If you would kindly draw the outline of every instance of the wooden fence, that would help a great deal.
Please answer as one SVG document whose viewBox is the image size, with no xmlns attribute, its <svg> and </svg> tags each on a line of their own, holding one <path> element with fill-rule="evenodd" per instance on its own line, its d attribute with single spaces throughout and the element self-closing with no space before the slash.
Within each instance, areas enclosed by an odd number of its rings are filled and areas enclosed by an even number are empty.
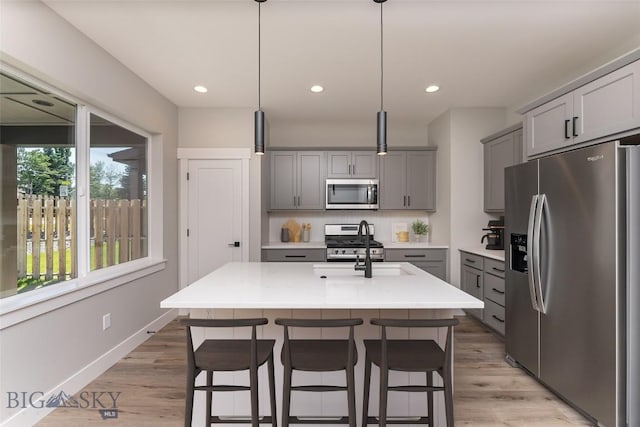
<svg viewBox="0 0 640 427">
<path fill-rule="evenodd" d="M 76 203 L 74 199 L 47 196 L 19 195 L 17 200 L 18 254 L 18 278 L 30 277 L 48 280 L 63 280 L 76 277 L 77 262 L 76 229 Z M 145 256 L 147 252 L 146 242 L 147 212 L 146 200 L 103 200 L 98 199 L 90 201 L 90 270 L 114 265 Z"/>
</svg>

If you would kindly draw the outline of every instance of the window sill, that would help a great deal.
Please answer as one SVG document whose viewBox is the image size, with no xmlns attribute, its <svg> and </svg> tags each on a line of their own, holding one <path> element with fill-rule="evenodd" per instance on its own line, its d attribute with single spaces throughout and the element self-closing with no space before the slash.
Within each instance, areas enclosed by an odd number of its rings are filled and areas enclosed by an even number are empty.
<svg viewBox="0 0 640 427">
<path fill-rule="evenodd" d="M 19 323 L 76 302 L 125 284 L 162 270 L 166 267 L 166 260 L 153 260 L 146 258 L 92 272 L 86 277 L 59 283 L 40 289 L 0 299 L 0 331 Z"/>
</svg>

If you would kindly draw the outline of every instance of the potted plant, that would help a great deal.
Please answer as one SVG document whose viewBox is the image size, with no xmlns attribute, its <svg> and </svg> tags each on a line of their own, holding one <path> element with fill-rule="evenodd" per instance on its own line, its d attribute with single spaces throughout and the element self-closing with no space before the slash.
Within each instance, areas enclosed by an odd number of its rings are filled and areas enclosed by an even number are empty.
<svg viewBox="0 0 640 427">
<path fill-rule="evenodd" d="M 420 219 L 416 219 L 411 225 L 411 228 L 414 235 L 416 241 L 424 241 L 430 229 L 430 226 Z"/>
</svg>

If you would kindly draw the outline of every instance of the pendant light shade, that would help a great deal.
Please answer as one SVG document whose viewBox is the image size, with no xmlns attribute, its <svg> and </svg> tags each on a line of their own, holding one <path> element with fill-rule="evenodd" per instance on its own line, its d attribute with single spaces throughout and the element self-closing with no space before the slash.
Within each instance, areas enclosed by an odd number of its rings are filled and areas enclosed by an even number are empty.
<svg viewBox="0 0 640 427">
<path fill-rule="evenodd" d="M 383 61 L 383 3 L 387 0 L 374 0 L 374 2 L 380 4 L 380 110 L 377 114 L 377 155 L 385 155 L 387 152 L 387 113 L 384 111 L 383 100 L 384 89 L 383 82 L 384 84 Z"/>
<path fill-rule="evenodd" d="M 258 109 L 254 114 L 254 137 L 255 153 L 258 155 L 264 155 L 265 149 L 264 127 L 265 121 L 265 115 L 261 108 L 261 13 L 260 15 L 261 7 L 261 3 L 267 0 L 255 0 L 258 4 Z"/>
</svg>

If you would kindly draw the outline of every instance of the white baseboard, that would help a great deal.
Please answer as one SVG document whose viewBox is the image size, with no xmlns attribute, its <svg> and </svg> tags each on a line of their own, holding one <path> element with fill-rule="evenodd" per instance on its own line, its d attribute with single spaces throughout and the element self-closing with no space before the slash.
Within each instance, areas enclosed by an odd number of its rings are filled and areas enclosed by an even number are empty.
<svg viewBox="0 0 640 427">
<path fill-rule="evenodd" d="M 44 394 L 35 404 L 38 405 L 42 402 L 46 402 L 54 393 L 58 393 L 63 390 L 66 394 L 71 395 L 75 394 L 136 348 L 152 336 L 146 332 L 150 330 L 155 331 L 161 329 L 174 319 L 178 314 L 177 310 L 172 309 L 154 320 L 92 362 L 87 365 L 55 387 Z M 21 410 L 0 424 L 0 427 L 22 427 L 34 425 L 56 408 L 49 408 L 45 406 L 41 408 L 29 406 Z"/>
</svg>

